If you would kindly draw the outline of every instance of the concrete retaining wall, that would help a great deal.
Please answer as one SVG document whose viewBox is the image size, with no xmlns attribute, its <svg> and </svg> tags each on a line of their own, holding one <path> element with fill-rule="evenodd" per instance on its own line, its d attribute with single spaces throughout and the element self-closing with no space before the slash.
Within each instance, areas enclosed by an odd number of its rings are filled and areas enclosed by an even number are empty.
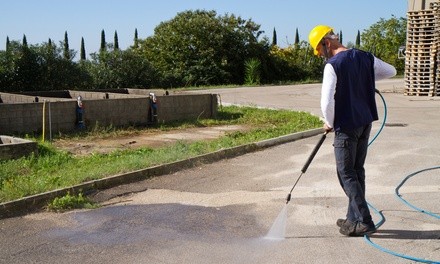
<svg viewBox="0 0 440 264">
<path fill-rule="evenodd" d="M 27 140 L 8 136 L 0 136 L 0 160 L 6 160 L 18 158 L 29 155 L 32 153 L 38 154 L 37 143 L 32 141 Z"/>
<path fill-rule="evenodd" d="M 149 97 L 132 94 L 121 94 L 113 93 L 69 91 L 71 98 L 57 98 L 45 97 L 46 102 L 42 102 L 41 98 L 35 103 L 35 95 L 21 95 L 0 93 L 1 102 L 0 107 L 0 134 L 12 135 L 28 133 L 41 133 L 43 129 L 43 107 L 45 111 L 45 127 L 47 135 L 51 125 L 52 133 L 72 131 L 76 129 L 76 118 L 77 96 L 83 96 L 84 118 L 86 127 L 93 127 L 97 124 L 101 126 L 115 126 L 148 125 L 148 112 L 150 105 Z M 157 96 L 158 102 L 158 123 L 164 123 L 179 120 L 217 117 L 217 95 L 210 94 L 192 95 L 186 95 Z"/>
<path fill-rule="evenodd" d="M 217 116 L 217 108 L 218 106 L 217 95 L 209 94 L 201 94 L 199 95 L 183 95 L 163 96 L 159 96 L 158 99 L 159 103 L 158 104 L 159 112 L 158 116 L 159 122 L 163 122 L 180 120 L 200 118 L 208 118 Z"/>
</svg>

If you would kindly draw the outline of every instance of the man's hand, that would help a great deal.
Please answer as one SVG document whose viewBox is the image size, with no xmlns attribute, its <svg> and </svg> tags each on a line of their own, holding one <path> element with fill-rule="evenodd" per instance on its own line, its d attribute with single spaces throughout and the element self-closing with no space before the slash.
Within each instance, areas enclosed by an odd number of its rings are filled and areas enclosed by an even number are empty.
<svg viewBox="0 0 440 264">
<path fill-rule="evenodd" d="M 333 128 L 330 127 L 326 124 L 324 124 L 323 129 L 326 131 L 324 132 L 330 133 L 328 132 L 333 132 Z"/>
</svg>

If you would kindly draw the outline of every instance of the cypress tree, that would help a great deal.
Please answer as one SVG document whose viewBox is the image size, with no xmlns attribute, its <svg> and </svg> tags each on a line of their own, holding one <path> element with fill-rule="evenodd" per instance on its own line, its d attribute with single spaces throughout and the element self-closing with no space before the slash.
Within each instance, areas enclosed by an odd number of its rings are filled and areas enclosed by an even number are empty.
<svg viewBox="0 0 440 264">
<path fill-rule="evenodd" d="M 342 31 L 340 31 L 339 36 L 339 41 L 342 45 L 343 41 L 343 36 Z"/>
<path fill-rule="evenodd" d="M 298 28 L 296 28 L 295 39 L 295 43 L 294 41 L 295 45 L 297 45 L 299 44 L 299 37 Z"/>
<path fill-rule="evenodd" d="M 357 33 L 355 47 L 358 48 L 360 47 L 360 32 L 359 29 Z"/>
<path fill-rule="evenodd" d="M 10 66 L 11 58 L 10 45 L 10 41 L 8 36 L 7 35 L 6 42 L 5 50 L 6 58 L 6 65 L 5 65 L 8 69 Z"/>
<path fill-rule="evenodd" d="M 22 46 L 25 48 L 29 47 L 28 46 L 26 35 L 25 34 L 23 35 Z"/>
<path fill-rule="evenodd" d="M 48 46 L 51 47 L 52 47 L 52 41 L 50 37 L 48 40 Z"/>
<path fill-rule="evenodd" d="M 8 52 L 10 48 L 10 41 L 8 35 L 6 39 L 6 45 L 5 47 L 6 49 L 5 48 L 6 52 Z"/>
<path fill-rule="evenodd" d="M 277 44 L 277 35 L 275 27 L 274 27 L 273 31 L 272 46 L 276 46 Z"/>
<path fill-rule="evenodd" d="M 81 41 L 80 56 L 80 60 L 83 61 L 87 60 L 86 59 L 86 55 L 84 42 L 84 38 L 82 36 Z"/>
<path fill-rule="evenodd" d="M 70 60 L 71 57 L 70 56 L 69 45 L 68 40 L 68 36 L 67 31 L 65 31 L 64 38 L 64 49 L 63 53 L 64 59 L 69 60 Z"/>
<path fill-rule="evenodd" d="M 114 38 L 114 50 L 119 50 L 118 35 L 116 30 L 115 29 Z"/>
<path fill-rule="evenodd" d="M 106 50 L 106 46 L 105 35 L 105 33 L 103 29 L 101 32 L 101 43 L 100 50 L 101 52 Z"/>
<path fill-rule="evenodd" d="M 134 47 L 137 48 L 138 46 L 138 33 L 137 28 L 135 28 L 134 39 Z"/>
</svg>

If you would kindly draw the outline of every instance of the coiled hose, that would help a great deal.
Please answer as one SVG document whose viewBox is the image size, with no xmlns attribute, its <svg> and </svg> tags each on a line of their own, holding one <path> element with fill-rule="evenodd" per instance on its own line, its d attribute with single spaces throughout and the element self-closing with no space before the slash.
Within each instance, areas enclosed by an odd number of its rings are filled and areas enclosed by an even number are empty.
<svg viewBox="0 0 440 264">
<path fill-rule="evenodd" d="M 436 169 L 440 169 L 440 165 L 432 168 L 423 169 L 408 175 L 401 182 L 396 188 L 395 191 L 396 197 L 405 204 L 410 207 L 417 211 L 439 219 L 440 219 L 440 216 L 436 214 L 414 206 L 408 202 L 399 194 L 399 190 L 404 184 L 408 179 L 422 172 Z M 440 263 L 440 261 L 438 261 L 423 259 L 403 254 L 390 250 L 379 245 L 373 242 L 368 235 L 365 235 L 364 238 L 367 243 L 380 250 L 386 253 L 399 257 L 407 259 L 418 262 L 427 263 Z M 383 121 L 380 128 L 373 138 L 370 141 L 368 145 L 370 146 L 376 139 L 381 132 L 385 124 L 387 116 L 387 106 L 384 98 L 380 92 L 376 88 L 376 92 L 380 97 L 384 106 L 384 116 Z M 378 228 L 385 222 L 385 218 L 383 214 L 373 206 L 369 202 L 368 205 L 380 218 L 375 227 Z"/>
</svg>

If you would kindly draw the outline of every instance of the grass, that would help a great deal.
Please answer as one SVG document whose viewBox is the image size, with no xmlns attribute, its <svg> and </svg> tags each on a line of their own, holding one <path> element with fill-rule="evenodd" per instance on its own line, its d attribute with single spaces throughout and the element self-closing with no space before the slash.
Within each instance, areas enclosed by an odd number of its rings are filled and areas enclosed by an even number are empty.
<svg viewBox="0 0 440 264">
<path fill-rule="evenodd" d="M 180 160 L 215 151 L 261 140 L 272 138 L 291 133 L 316 128 L 322 126 L 319 118 L 304 112 L 296 112 L 285 110 L 279 110 L 259 109 L 251 107 L 236 107 L 232 106 L 220 108 L 217 119 L 210 119 L 172 124 L 157 128 L 166 130 L 200 126 L 232 125 L 236 124 L 243 125 L 249 128 L 246 132 L 233 132 L 214 140 L 189 143 L 181 141 L 169 146 L 158 148 L 143 148 L 132 150 L 120 150 L 107 154 L 93 154 L 86 156 L 78 157 L 64 151 L 60 151 L 47 142 L 39 142 L 39 155 L 13 160 L 0 162 L 0 202 L 5 202 L 27 196 L 74 185 L 87 181 L 158 165 Z M 94 138 L 98 136 L 109 137 L 130 133 L 136 133 L 136 128 L 129 132 L 114 128 L 110 129 L 103 129 L 100 134 L 95 129 L 84 137 Z"/>
<path fill-rule="evenodd" d="M 84 208 L 87 209 L 91 209 L 96 208 L 99 206 L 98 205 L 92 202 L 80 192 L 78 195 L 70 195 L 70 193 L 68 193 L 64 196 L 60 197 L 57 197 L 48 204 L 47 209 L 50 211 L 58 212 L 62 212 L 67 210 Z"/>
</svg>

